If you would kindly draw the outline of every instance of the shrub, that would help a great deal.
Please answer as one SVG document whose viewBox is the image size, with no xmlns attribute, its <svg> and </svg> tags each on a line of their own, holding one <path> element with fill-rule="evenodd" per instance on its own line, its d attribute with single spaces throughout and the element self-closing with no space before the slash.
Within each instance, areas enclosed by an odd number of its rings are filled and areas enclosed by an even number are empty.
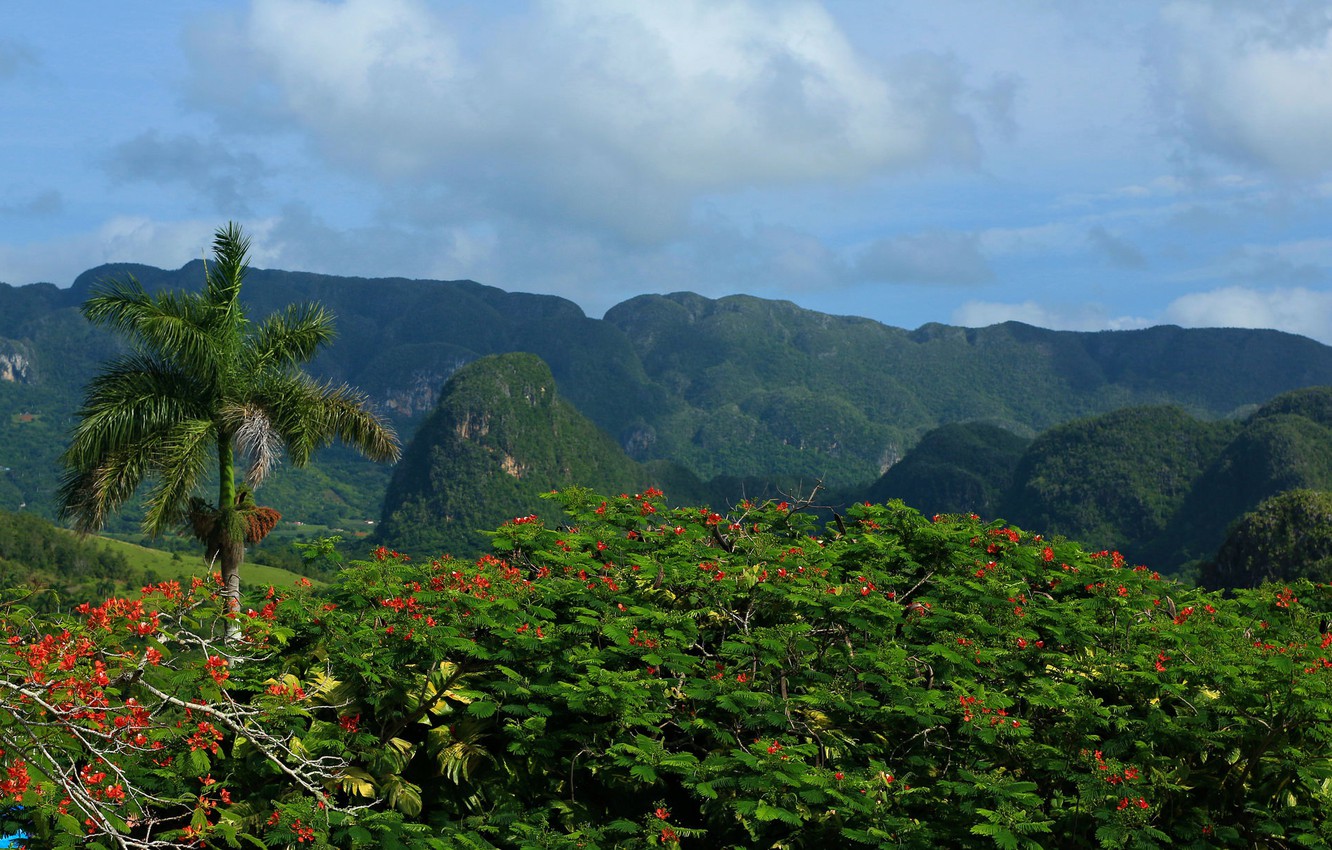
<svg viewBox="0 0 1332 850">
<path fill-rule="evenodd" d="M 258 767 L 246 758 L 251 731 L 223 729 L 206 774 L 245 799 L 209 810 L 190 838 L 221 847 L 243 833 L 264 846 L 575 847 L 893 846 L 1106 847 L 1322 846 L 1328 842 L 1329 678 L 1328 590 L 1302 581 L 1222 598 L 1175 584 L 1110 552 L 1095 552 L 968 516 L 924 517 L 898 503 L 858 507 L 819 530 L 800 504 L 743 504 L 725 516 L 706 509 L 668 509 L 657 491 L 607 498 L 574 488 L 555 496 L 569 518 L 559 527 L 521 516 L 493 532 L 494 552 L 474 561 L 408 558 L 385 549 L 346 568 L 327 596 L 276 598 L 254 618 L 277 651 L 255 652 L 205 702 L 258 711 L 253 727 L 286 746 Z M 145 769 L 140 752 L 108 752 L 127 776 L 169 784 L 183 774 Z M 22 802 L 40 814 L 56 799 L 60 778 L 47 771 L 45 795 Z"/>
</svg>

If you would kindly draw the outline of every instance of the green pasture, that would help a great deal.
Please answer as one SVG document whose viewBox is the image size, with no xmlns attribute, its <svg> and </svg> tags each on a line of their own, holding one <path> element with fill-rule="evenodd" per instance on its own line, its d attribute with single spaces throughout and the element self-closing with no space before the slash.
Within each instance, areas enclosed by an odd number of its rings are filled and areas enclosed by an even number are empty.
<svg viewBox="0 0 1332 850">
<path fill-rule="evenodd" d="M 150 571 L 158 576 L 160 580 L 187 579 L 197 575 L 202 576 L 209 572 L 201 554 L 177 554 L 107 537 L 101 539 L 108 548 L 123 555 L 127 560 L 132 570 L 139 574 L 146 574 Z M 279 586 L 293 586 L 302 576 L 291 571 L 258 563 L 247 562 L 242 566 L 242 580 L 244 585 L 249 587 L 270 585 Z M 320 585 L 324 583 L 310 579 L 313 584 Z"/>
</svg>

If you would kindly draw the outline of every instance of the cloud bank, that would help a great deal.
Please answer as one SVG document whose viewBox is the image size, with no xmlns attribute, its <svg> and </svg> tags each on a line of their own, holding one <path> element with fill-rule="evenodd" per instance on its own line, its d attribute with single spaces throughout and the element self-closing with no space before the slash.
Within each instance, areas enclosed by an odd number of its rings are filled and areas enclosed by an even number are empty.
<svg viewBox="0 0 1332 850">
<path fill-rule="evenodd" d="M 261 121 L 297 130 L 326 157 L 350 169 L 368 169 L 382 179 L 434 183 L 464 201 L 471 214 L 580 223 L 632 241 L 663 241 L 682 233 L 695 198 L 751 187 L 854 180 L 936 161 L 970 162 L 978 155 L 973 127 L 958 103 L 961 85 L 947 63 L 928 57 L 904 58 L 887 67 L 853 49 L 834 19 L 815 2 L 684 1 L 672 4 L 569 1 L 537 3 L 529 16 L 504 19 L 490 43 L 468 45 L 436 7 L 410 0 L 352 0 L 337 5 L 305 0 L 257 0 L 243 20 L 192 38 L 195 103 L 224 119 L 260 104 Z M 233 68 L 239 55 L 248 69 L 240 87 L 219 71 Z"/>
</svg>

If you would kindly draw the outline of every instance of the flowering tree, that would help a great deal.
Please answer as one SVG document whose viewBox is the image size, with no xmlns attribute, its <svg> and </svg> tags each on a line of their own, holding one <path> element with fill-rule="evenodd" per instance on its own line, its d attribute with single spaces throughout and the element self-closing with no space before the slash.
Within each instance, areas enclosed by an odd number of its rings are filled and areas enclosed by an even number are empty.
<svg viewBox="0 0 1332 850">
<path fill-rule="evenodd" d="M 495 552 L 470 563 L 447 558 L 413 561 L 387 551 L 348 570 L 319 615 L 298 630 L 308 645 L 341 648 L 312 658 L 337 681 L 355 764 L 344 776 L 343 791 L 445 828 L 452 846 L 820 846 L 863 845 L 1040 847 L 1275 846 L 1273 835 L 1308 845 L 1332 841 L 1327 817 L 1332 774 L 1332 636 L 1322 624 L 1330 593 L 1308 583 L 1267 588 L 1229 600 L 1180 586 L 1111 552 L 1095 553 L 974 517 L 923 517 L 899 504 L 856 507 L 825 529 L 788 503 L 743 505 L 731 514 L 667 507 L 657 492 L 606 499 L 575 488 L 558 496 L 570 518 L 558 528 L 521 516 L 495 532 Z"/>
<path fill-rule="evenodd" d="M 216 581 L 166 582 L 143 588 L 137 596 L 81 605 L 69 616 L 35 615 L 14 597 L 3 603 L 4 652 L 0 654 L 0 689 L 6 709 L 0 717 L 0 798 L 9 803 L 6 820 L 41 846 L 175 847 L 215 837 L 232 838 L 255 819 L 256 798 L 270 812 L 272 796 L 308 795 L 317 806 L 329 806 L 328 789 L 347 764 L 337 752 L 321 752 L 299 736 L 308 729 L 306 704 L 313 696 L 293 678 L 273 678 L 271 666 L 289 631 L 276 624 L 276 600 L 241 620 L 237 639 L 226 649 L 211 636 L 219 632 Z M 254 782 L 269 787 L 256 797 Z"/>
<path fill-rule="evenodd" d="M 1306 582 L 1261 588 L 1226 599 L 1184 587 L 1119 557 L 967 516 L 923 517 L 899 504 L 856 507 L 821 530 L 799 504 L 746 504 L 729 513 L 668 507 L 656 491 L 606 498 L 576 488 L 558 495 L 569 520 L 559 527 L 521 516 L 494 532 L 495 551 L 476 560 L 409 558 L 387 550 L 348 566 L 327 594 L 276 594 L 242 616 L 244 660 L 218 652 L 204 586 L 147 588 L 139 599 L 83 608 L 75 620 L 40 624 L 11 602 L 0 663 L 11 714 L 0 723 L 0 804 L 45 846 L 205 844 L 209 846 L 438 848 L 755 846 L 1242 847 L 1327 846 L 1332 840 L 1332 634 L 1325 625 L 1330 591 Z"/>
</svg>

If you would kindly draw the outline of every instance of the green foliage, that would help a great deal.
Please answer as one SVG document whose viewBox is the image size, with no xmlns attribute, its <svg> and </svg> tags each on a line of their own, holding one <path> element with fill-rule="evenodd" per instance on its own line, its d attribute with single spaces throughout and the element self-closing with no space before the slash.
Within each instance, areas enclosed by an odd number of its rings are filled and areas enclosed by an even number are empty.
<svg viewBox="0 0 1332 850">
<path fill-rule="evenodd" d="M 271 590 L 237 621 L 244 630 L 244 658 L 223 657 L 205 583 L 157 588 L 64 618 L 1 604 L 0 687 L 17 694 L 49 680 L 76 701 L 58 706 L 18 701 L 0 723 L 0 811 L 47 846 L 76 846 L 89 826 L 106 843 L 151 823 L 158 845 L 465 848 L 701 846 L 850 846 L 1058 848 L 1325 846 L 1332 838 L 1332 635 L 1324 632 L 1332 591 L 1304 580 L 1220 597 L 1175 584 L 1110 552 L 1091 553 L 1001 524 L 948 515 L 929 520 L 899 503 L 858 506 L 823 529 L 798 505 L 748 502 L 727 513 L 668 507 L 658 490 L 610 498 L 574 487 L 551 497 L 566 514 L 562 523 L 521 516 L 492 532 L 493 552 L 474 560 L 408 558 L 381 548 L 371 561 L 349 563 L 327 595 Z M 331 543 L 307 548 L 312 558 L 337 558 Z M 103 699 L 104 715 L 86 714 L 85 698 Z M 101 777 L 79 779 L 83 765 L 101 765 Z M 99 736 L 97 723 L 129 731 Z M 81 683 L 103 681 L 99 697 Z"/>
<path fill-rule="evenodd" d="M 270 593 L 269 604 L 223 629 L 211 582 L 163 582 L 133 595 L 79 606 L 64 613 L 38 613 L 12 592 L 0 592 L 0 626 L 7 637 L 0 655 L 0 689 L 7 709 L 0 718 L 0 805 L 5 835 L 21 829 L 28 847 L 128 847 L 235 846 L 238 834 L 263 835 L 263 818 L 276 807 L 326 825 L 346 817 L 323 791 L 345 763 L 309 730 L 308 697 L 298 683 L 265 673 L 292 631 L 276 624 L 278 604 L 308 605 L 308 597 L 285 600 Z M 217 640 L 224 629 L 237 632 L 246 654 L 229 654 Z"/>
<path fill-rule="evenodd" d="M 1204 564 L 1201 573 L 1202 583 L 1214 587 L 1254 587 L 1266 582 L 1288 582 L 1302 577 L 1320 583 L 1332 582 L 1332 492 L 1294 489 L 1264 501 L 1236 522 L 1213 560 Z"/>
<path fill-rule="evenodd" d="M 569 516 L 559 525 L 528 516 L 507 523 L 494 534 L 494 553 L 473 561 L 412 559 L 382 550 L 373 562 L 352 564 L 318 618 L 297 630 L 308 660 L 288 656 L 292 671 L 323 670 L 338 683 L 325 692 L 358 755 L 342 790 L 424 823 L 456 847 L 617 846 L 974 846 L 980 836 L 1002 847 L 1293 846 L 1332 839 L 1326 818 L 1332 662 L 1318 624 L 1332 597 L 1306 582 L 1221 599 L 1169 582 L 1111 552 L 1093 554 L 1004 526 L 949 516 L 930 521 L 899 504 L 858 507 L 823 534 L 789 504 L 745 504 L 729 515 L 667 507 L 656 491 L 610 499 L 574 488 L 557 497 Z"/>
</svg>

